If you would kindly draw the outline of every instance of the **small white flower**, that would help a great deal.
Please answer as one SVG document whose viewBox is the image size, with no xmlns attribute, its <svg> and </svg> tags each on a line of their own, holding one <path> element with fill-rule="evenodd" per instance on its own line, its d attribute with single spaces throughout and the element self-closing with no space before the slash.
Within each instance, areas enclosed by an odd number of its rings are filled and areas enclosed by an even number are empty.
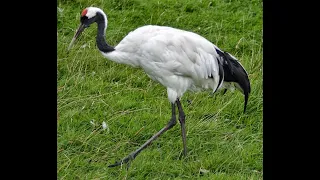
<svg viewBox="0 0 320 180">
<path fill-rule="evenodd" d="M 109 133 L 109 128 L 107 124 L 106 125 L 106 121 L 105 123 L 103 120 L 102 125 L 103 130 L 106 130 L 106 128 Z"/>
<path fill-rule="evenodd" d="M 201 175 L 202 174 L 205 174 L 210 172 L 210 171 L 202 168 L 201 167 L 199 171 Z"/>
<path fill-rule="evenodd" d="M 87 47 L 87 44 L 85 44 L 80 47 L 83 48 Z"/>
</svg>

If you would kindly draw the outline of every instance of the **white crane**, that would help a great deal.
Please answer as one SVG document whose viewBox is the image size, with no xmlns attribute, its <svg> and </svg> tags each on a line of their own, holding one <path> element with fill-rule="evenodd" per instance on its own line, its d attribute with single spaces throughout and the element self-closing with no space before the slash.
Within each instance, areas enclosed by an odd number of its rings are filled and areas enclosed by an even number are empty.
<svg viewBox="0 0 320 180">
<path fill-rule="evenodd" d="M 77 38 L 83 31 L 93 23 L 97 23 L 97 33 L 96 40 L 97 46 L 104 57 L 115 62 L 132 66 L 142 68 L 149 77 L 158 82 L 167 88 L 168 98 L 171 104 L 172 112 L 172 116 L 167 125 L 148 140 L 136 150 L 120 161 L 108 166 L 111 167 L 117 166 L 123 163 L 128 163 L 132 160 L 156 138 L 171 128 L 176 124 L 176 106 L 178 107 L 179 119 L 181 127 L 183 147 L 183 155 L 187 154 L 185 122 L 185 115 L 180 100 L 183 94 L 188 90 L 212 89 L 214 93 L 219 89 L 227 89 L 237 87 L 244 95 L 244 112 L 245 112 L 250 90 L 250 84 L 247 73 L 238 60 L 230 54 L 221 50 L 205 38 L 195 33 L 165 26 L 148 25 L 140 27 L 125 36 L 117 46 L 113 47 L 108 44 L 105 39 L 105 34 L 107 27 L 107 16 L 100 8 L 94 7 L 87 7 L 82 11 L 80 21 L 81 23 L 72 40 L 67 50 L 69 50 Z"/>
</svg>

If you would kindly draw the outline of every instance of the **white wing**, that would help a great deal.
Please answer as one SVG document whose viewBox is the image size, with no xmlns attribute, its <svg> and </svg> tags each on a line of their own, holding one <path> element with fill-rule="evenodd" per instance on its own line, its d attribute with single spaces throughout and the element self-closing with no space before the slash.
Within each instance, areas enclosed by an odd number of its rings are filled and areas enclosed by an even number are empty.
<svg viewBox="0 0 320 180">
<path fill-rule="evenodd" d="M 169 27 L 157 26 L 150 25 L 141 27 L 130 33 L 116 46 L 116 51 L 131 53 L 131 59 L 137 63 L 143 68 L 150 77 L 161 82 L 159 78 L 166 79 L 166 78 L 174 75 L 192 79 L 194 84 L 201 86 L 207 86 L 203 84 L 213 80 L 208 78 L 213 76 L 214 87 L 210 86 L 215 89 L 218 84 L 219 78 L 219 68 L 217 60 L 218 60 L 219 56 L 215 50 L 216 46 L 204 38 L 194 33 Z"/>
</svg>

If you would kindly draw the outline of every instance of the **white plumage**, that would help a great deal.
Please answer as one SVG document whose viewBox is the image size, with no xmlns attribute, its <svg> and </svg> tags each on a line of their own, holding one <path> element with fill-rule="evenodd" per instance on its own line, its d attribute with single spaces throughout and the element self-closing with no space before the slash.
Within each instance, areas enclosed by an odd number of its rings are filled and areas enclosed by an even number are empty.
<svg viewBox="0 0 320 180">
<path fill-rule="evenodd" d="M 98 48 L 104 57 L 115 62 L 132 66 L 142 68 L 149 77 L 158 82 L 167 88 L 168 98 L 172 106 L 172 117 L 166 126 L 153 136 L 144 144 L 121 161 L 108 167 L 111 167 L 126 163 L 133 159 L 156 138 L 176 124 L 176 106 L 177 104 L 179 115 L 179 120 L 181 125 L 184 150 L 184 156 L 187 152 L 186 144 L 185 121 L 185 115 L 181 107 L 180 99 L 187 90 L 211 89 L 215 92 L 220 88 L 232 88 L 231 84 L 235 83 L 237 88 L 241 90 L 245 96 L 245 103 L 244 110 L 245 112 L 248 97 L 250 90 L 250 84 L 247 73 L 237 59 L 228 53 L 224 52 L 212 43 L 203 37 L 195 33 L 170 27 L 151 25 L 142 26 L 131 32 L 121 40 L 121 42 L 115 47 L 108 45 L 105 39 L 105 34 L 107 27 L 107 16 L 101 9 L 94 7 L 88 7 L 81 12 L 81 24 L 76 33 L 69 46 L 69 49 L 81 32 L 91 24 L 96 22 L 98 26 L 96 41 Z"/>
<path fill-rule="evenodd" d="M 115 51 L 106 53 L 102 52 L 105 57 L 113 61 L 130 65 L 136 67 L 141 67 L 149 77 L 167 87 L 168 91 L 168 97 L 171 103 L 175 102 L 177 98 L 180 98 L 187 89 L 195 90 L 199 88 L 211 88 L 214 92 L 218 86 L 219 74 L 219 69 L 217 61 L 219 57 L 215 49 L 217 47 L 207 40 L 197 34 L 190 32 L 169 27 L 149 25 L 138 28 L 131 32 L 115 47 Z M 214 76 L 213 80 L 208 78 L 210 76 Z"/>
</svg>

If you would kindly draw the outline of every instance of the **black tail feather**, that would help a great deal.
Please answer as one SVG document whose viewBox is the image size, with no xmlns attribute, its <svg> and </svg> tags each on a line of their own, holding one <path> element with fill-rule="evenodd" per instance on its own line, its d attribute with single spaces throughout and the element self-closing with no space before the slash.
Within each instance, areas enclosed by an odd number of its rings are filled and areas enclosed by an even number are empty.
<svg viewBox="0 0 320 180">
<path fill-rule="evenodd" d="M 249 94 L 247 93 L 243 95 L 245 95 L 244 109 L 244 113 L 245 113 L 248 100 Z"/>
<path fill-rule="evenodd" d="M 237 59 L 233 58 L 230 54 L 226 52 L 222 52 L 217 49 L 217 53 L 221 56 L 223 60 L 224 80 L 224 81 L 229 82 L 233 82 L 239 85 L 241 90 L 245 97 L 244 98 L 245 102 L 244 103 L 244 112 L 246 111 L 247 101 L 248 103 L 249 94 L 251 91 L 250 83 L 247 72 L 245 70 L 241 64 L 239 63 Z"/>
<path fill-rule="evenodd" d="M 223 95 L 226 93 L 227 89 L 224 89 Z"/>
</svg>

